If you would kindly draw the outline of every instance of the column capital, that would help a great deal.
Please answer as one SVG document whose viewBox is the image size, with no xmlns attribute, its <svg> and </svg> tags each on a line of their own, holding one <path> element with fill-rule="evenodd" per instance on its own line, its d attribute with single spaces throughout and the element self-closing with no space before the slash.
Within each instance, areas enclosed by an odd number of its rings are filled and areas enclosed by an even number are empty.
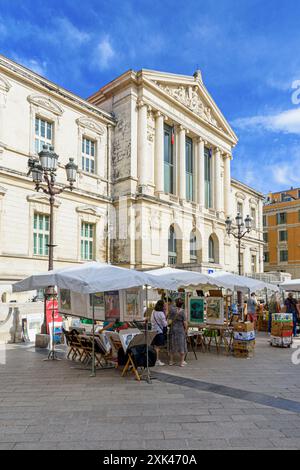
<svg viewBox="0 0 300 470">
<path fill-rule="evenodd" d="M 166 117 L 161 111 L 157 110 L 153 110 L 153 113 L 155 118 L 160 118 L 161 116 L 164 120 L 168 119 Z"/>
<path fill-rule="evenodd" d="M 179 132 L 183 132 L 187 133 L 189 132 L 183 125 L 179 124 L 177 124 L 176 126 L 175 124 L 175 129 Z"/>
<path fill-rule="evenodd" d="M 138 109 L 143 107 L 146 106 L 148 107 L 148 104 L 142 99 L 138 99 L 136 103 L 136 105 Z"/>
</svg>

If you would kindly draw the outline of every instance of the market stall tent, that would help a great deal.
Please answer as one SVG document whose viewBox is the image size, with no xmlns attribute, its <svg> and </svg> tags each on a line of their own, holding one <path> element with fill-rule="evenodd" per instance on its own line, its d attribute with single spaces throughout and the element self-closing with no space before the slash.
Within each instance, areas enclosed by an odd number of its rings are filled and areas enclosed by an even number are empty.
<svg viewBox="0 0 300 470">
<path fill-rule="evenodd" d="M 44 273 L 33 275 L 19 282 L 13 284 L 13 292 L 17 292 L 30 291 L 45 288 L 49 286 L 56 286 L 63 289 L 67 289 L 82 294 L 89 294 L 117 290 L 127 289 L 147 285 L 154 288 L 163 288 L 171 290 L 176 288 L 176 284 L 174 280 L 168 278 L 161 280 L 153 275 L 131 269 L 127 269 L 103 263 L 91 262 L 74 267 L 51 271 Z"/>
<path fill-rule="evenodd" d="M 225 271 L 219 271 L 209 275 L 211 278 L 215 280 L 228 285 L 230 290 L 250 291 L 252 292 L 261 291 L 267 289 L 274 292 L 280 291 L 276 285 L 270 284 L 248 277 L 230 273 Z"/>
<path fill-rule="evenodd" d="M 177 290 L 180 288 L 207 286 L 229 289 L 231 285 L 225 281 L 213 278 L 209 275 L 193 271 L 177 269 L 168 267 L 164 268 L 154 270 L 148 271 L 147 270 L 146 274 L 159 279 L 160 288 L 164 288 L 163 284 L 169 281 L 177 287 L 168 290 Z"/>
<path fill-rule="evenodd" d="M 297 279 L 293 280 L 287 281 L 281 284 L 280 287 L 282 290 L 287 291 L 300 292 L 300 279 Z"/>
</svg>

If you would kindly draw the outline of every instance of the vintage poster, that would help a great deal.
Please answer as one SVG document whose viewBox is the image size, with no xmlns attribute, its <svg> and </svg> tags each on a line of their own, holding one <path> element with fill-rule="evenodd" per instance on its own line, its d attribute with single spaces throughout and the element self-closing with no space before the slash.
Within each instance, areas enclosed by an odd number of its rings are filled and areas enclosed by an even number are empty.
<svg viewBox="0 0 300 470">
<path fill-rule="evenodd" d="M 49 324 L 52 323 L 54 317 L 54 322 L 62 323 L 62 318 L 58 310 L 58 303 L 56 299 L 51 299 L 53 300 L 47 300 L 46 303 L 46 308 L 47 328 L 47 332 L 49 335 Z"/>
<path fill-rule="evenodd" d="M 198 326 L 204 323 L 204 315 L 205 307 L 204 302 L 205 302 L 203 298 L 195 297 L 190 297 L 189 299 L 188 312 L 188 323 L 193 326 Z"/>
<path fill-rule="evenodd" d="M 223 298 L 217 297 L 208 297 L 207 299 L 206 297 L 207 309 L 207 323 L 210 324 L 220 324 L 218 325 L 224 324 L 224 302 Z"/>
<path fill-rule="evenodd" d="M 109 292 L 106 292 L 104 296 L 105 308 L 105 319 L 108 321 L 113 320 L 120 319 L 120 308 L 119 291 L 113 291 Z"/>
<path fill-rule="evenodd" d="M 143 295 L 142 297 L 143 290 L 139 288 L 134 288 L 120 291 L 121 295 L 121 303 L 122 307 L 121 316 L 121 321 L 126 321 L 131 322 L 135 320 L 140 320 L 143 316 Z"/>
</svg>

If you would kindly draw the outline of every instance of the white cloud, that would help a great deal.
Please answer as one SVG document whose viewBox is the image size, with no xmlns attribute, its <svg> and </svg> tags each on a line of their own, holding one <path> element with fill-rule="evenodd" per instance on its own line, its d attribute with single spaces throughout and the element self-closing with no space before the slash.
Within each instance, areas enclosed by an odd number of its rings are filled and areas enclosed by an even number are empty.
<svg viewBox="0 0 300 470">
<path fill-rule="evenodd" d="M 71 43 L 76 42 L 78 44 L 82 44 L 86 42 L 90 39 L 90 35 L 86 32 L 80 30 L 71 23 L 66 17 L 55 18 L 56 36 L 58 32 L 60 36 L 64 40 L 66 40 Z"/>
<path fill-rule="evenodd" d="M 260 115 L 249 117 L 237 119 L 231 123 L 236 128 L 244 130 L 265 130 L 273 132 L 278 132 L 290 134 L 300 134 L 300 108 L 296 108 L 277 113 L 272 115 Z"/>
<path fill-rule="evenodd" d="M 109 36 L 107 35 L 100 41 L 95 50 L 94 55 L 94 61 L 95 66 L 102 70 L 109 68 L 113 59 L 116 57 L 116 52 L 113 47 Z"/>
</svg>

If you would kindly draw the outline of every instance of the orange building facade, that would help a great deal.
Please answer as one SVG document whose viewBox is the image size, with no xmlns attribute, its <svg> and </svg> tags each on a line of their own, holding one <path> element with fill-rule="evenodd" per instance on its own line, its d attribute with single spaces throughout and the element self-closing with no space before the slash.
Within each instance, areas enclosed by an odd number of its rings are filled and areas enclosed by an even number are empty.
<svg viewBox="0 0 300 470">
<path fill-rule="evenodd" d="M 277 271 L 290 273 L 293 279 L 300 278 L 300 188 L 295 189 L 291 188 L 290 190 L 269 194 L 264 206 L 264 215 L 263 219 L 265 248 L 264 249 L 264 256 L 265 272 L 271 272 Z"/>
</svg>

